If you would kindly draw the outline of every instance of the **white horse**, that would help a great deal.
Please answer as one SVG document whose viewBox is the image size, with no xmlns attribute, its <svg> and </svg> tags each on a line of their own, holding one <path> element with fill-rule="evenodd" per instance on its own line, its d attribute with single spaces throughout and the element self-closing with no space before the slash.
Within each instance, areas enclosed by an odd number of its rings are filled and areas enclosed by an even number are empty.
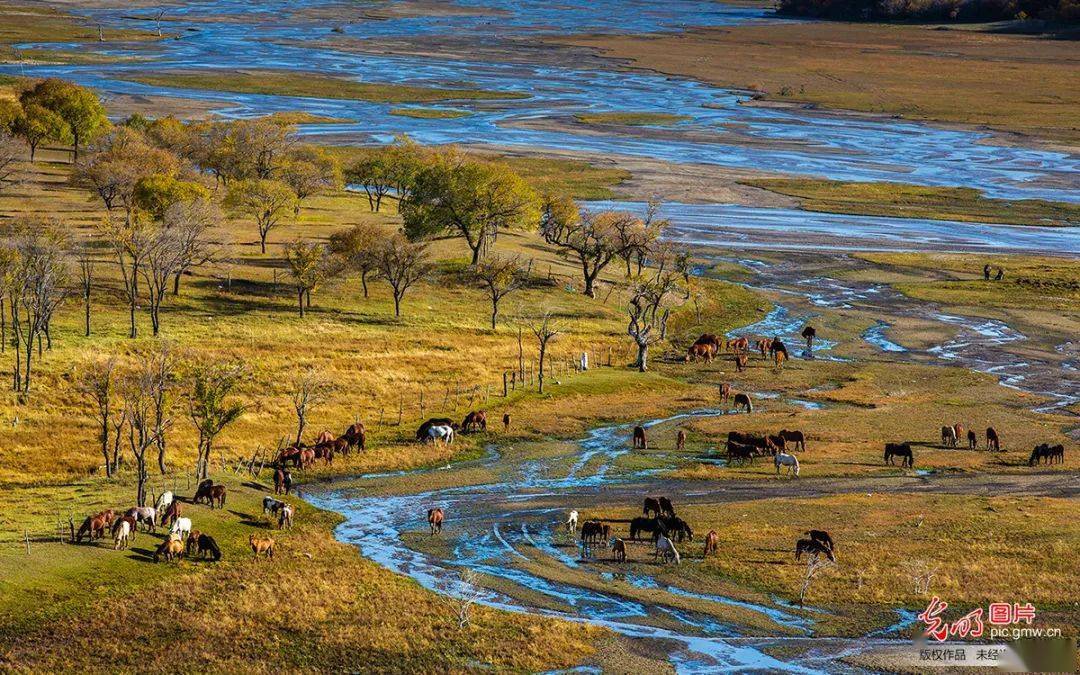
<svg viewBox="0 0 1080 675">
<path fill-rule="evenodd" d="M 787 473 L 797 478 L 799 475 L 799 463 L 796 455 L 779 452 L 774 457 L 774 464 L 776 468 L 777 475 L 779 475 L 781 466 L 787 467 Z"/>
<path fill-rule="evenodd" d="M 157 513 L 164 517 L 165 510 L 171 505 L 174 500 L 174 494 L 170 491 L 164 491 L 159 497 L 156 504 Z"/>
<path fill-rule="evenodd" d="M 287 504 L 283 504 L 280 510 L 278 526 L 279 524 L 279 529 L 291 528 L 293 524 L 294 506 Z"/>
<path fill-rule="evenodd" d="M 436 425 L 429 427 L 427 433 L 428 437 L 433 443 L 437 443 L 440 440 L 444 441 L 447 445 L 453 444 L 455 435 L 454 430 L 450 425 Z"/>
<path fill-rule="evenodd" d="M 170 537 L 178 536 L 181 540 L 190 534 L 192 527 L 192 523 L 189 517 L 181 517 L 176 519 L 170 531 Z"/>
<path fill-rule="evenodd" d="M 132 535 L 131 527 L 129 521 L 125 520 L 121 520 L 114 536 L 114 550 L 119 550 L 127 547 Z"/>
<path fill-rule="evenodd" d="M 578 527 L 579 515 L 577 510 L 572 510 L 569 514 L 566 524 L 567 531 L 571 533 L 575 533 Z"/>
<path fill-rule="evenodd" d="M 152 532 L 156 530 L 157 516 L 157 510 L 153 507 L 133 507 L 128 510 L 127 514 L 135 519 L 136 523 L 142 523 L 147 526 L 147 530 Z"/>
<path fill-rule="evenodd" d="M 681 563 L 681 558 L 672 541 L 664 535 L 660 535 L 657 540 L 656 545 L 655 557 L 661 557 L 665 563 L 673 559 L 677 565 Z"/>
</svg>

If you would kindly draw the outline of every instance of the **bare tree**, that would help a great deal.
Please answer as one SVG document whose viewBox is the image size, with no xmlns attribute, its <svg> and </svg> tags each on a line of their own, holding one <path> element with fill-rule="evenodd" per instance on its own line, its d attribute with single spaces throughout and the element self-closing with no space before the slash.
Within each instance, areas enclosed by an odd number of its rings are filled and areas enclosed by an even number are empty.
<svg viewBox="0 0 1080 675">
<path fill-rule="evenodd" d="M 326 247 L 320 243 L 299 240 L 286 246 L 285 253 L 285 261 L 298 294 L 299 315 L 302 319 L 305 315 L 305 306 L 310 307 L 310 294 L 316 289 L 328 278 L 332 271 L 330 265 Z"/>
<path fill-rule="evenodd" d="M 196 268 L 212 261 L 218 251 L 218 247 L 210 237 L 210 231 L 221 223 L 222 213 L 212 201 L 204 199 L 195 199 L 174 204 L 165 211 L 163 222 L 164 227 L 173 233 L 179 250 L 179 263 L 173 279 L 173 295 L 179 295 L 181 276 Z"/>
<path fill-rule="evenodd" d="M 137 338 L 136 312 L 140 301 L 139 279 L 155 241 L 155 228 L 137 214 L 132 218 L 123 222 L 106 217 L 100 226 L 100 231 L 112 251 L 122 278 L 124 296 L 129 307 L 129 338 Z"/>
<path fill-rule="evenodd" d="M 809 555 L 800 589 L 799 602 L 801 608 L 804 604 L 805 598 L 812 583 L 818 573 L 822 570 L 835 564 L 834 562 L 825 557 L 819 556 L 816 552 Z"/>
<path fill-rule="evenodd" d="M 173 348 L 166 342 L 162 342 L 146 353 L 144 366 L 151 385 L 150 392 L 152 415 L 153 434 L 158 455 L 157 460 L 159 471 L 163 475 L 169 471 L 166 463 L 167 433 L 172 426 L 173 394 L 176 382 L 176 359 Z"/>
<path fill-rule="evenodd" d="M 538 392 L 543 393 L 545 377 L 545 362 L 549 343 L 563 333 L 563 327 L 550 310 L 544 310 L 539 313 L 525 316 L 522 320 L 537 340 L 538 346 Z"/>
<path fill-rule="evenodd" d="M 145 506 L 147 493 L 146 486 L 149 476 L 146 458 L 147 451 L 157 444 L 159 436 L 164 431 L 155 421 L 155 401 L 160 394 L 163 381 L 158 375 L 157 354 L 152 350 L 139 354 L 134 369 L 123 379 L 120 389 L 127 420 L 127 435 L 128 447 L 135 462 L 137 487 L 136 505 Z"/>
<path fill-rule="evenodd" d="M 21 175 L 20 166 L 21 160 L 27 150 L 25 144 L 5 131 L 0 130 L 0 195 L 6 190 L 19 184 Z"/>
<path fill-rule="evenodd" d="M 196 468 L 196 476 L 199 481 L 208 477 L 210 459 L 215 440 L 223 429 L 241 417 L 245 410 L 245 405 L 228 401 L 230 397 L 247 372 L 242 364 L 226 364 L 208 363 L 193 365 L 189 374 L 188 401 L 189 416 L 198 433 L 198 456 Z"/>
<path fill-rule="evenodd" d="M 183 245 L 177 231 L 153 225 L 143 263 L 139 268 L 145 285 L 153 336 L 159 335 L 161 326 L 160 311 L 174 277 L 181 268 L 184 254 Z"/>
<path fill-rule="evenodd" d="M 266 254 L 266 243 L 269 232 L 278 227 L 286 214 L 294 210 L 297 199 L 295 192 L 286 184 L 280 181 L 267 179 L 252 179 L 233 183 L 223 203 L 238 214 L 251 217 L 256 222 L 262 254 Z"/>
<path fill-rule="evenodd" d="M 921 559 L 913 559 L 902 561 L 901 567 L 908 575 L 912 583 L 914 593 L 918 595 L 924 595 L 928 593 L 933 580 L 940 568 L 940 564 Z"/>
<path fill-rule="evenodd" d="M 470 568 L 464 568 L 456 582 L 446 584 L 444 598 L 458 624 L 459 629 L 463 629 L 469 625 L 471 621 L 472 610 L 477 603 L 484 598 L 485 592 L 480 583 L 480 575 L 474 570 Z"/>
<path fill-rule="evenodd" d="M 387 237 L 383 230 L 377 226 L 369 223 L 360 223 L 347 230 L 334 233 L 330 238 L 329 248 L 332 255 L 338 260 L 337 265 L 342 271 L 358 272 L 360 275 L 364 298 L 368 298 L 368 276 L 379 268 L 378 252 L 381 244 Z"/>
<path fill-rule="evenodd" d="M 95 265 L 95 261 L 90 255 L 89 250 L 84 249 L 79 257 L 78 263 L 80 288 L 84 306 L 84 329 L 86 338 L 91 335 L 91 296 L 94 279 Z"/>
<path fill-rule="evenodd" d="M 117 363 L 115 358 L 93 362 L 81 373 L 77 383 L 78 390 L 86 396 L 94 406 L 94 418 L 99 427 L 99 440 L 107 477 L 111 477 L 116 469 L 114 462 L 110 457 L 110 429 L 113 413 L 113 400 L 116 393 Z"/>
<path fill-rule="evenodd" d="M 302 435 L 306 426 L 308 415 L 312 409 L 324 401 L 329 391 L 329 383 L 313 369 L 308 369 L 295 376 L 292 382 L 291 395 L 292 402 L 297 418 L 298 428 L 295 442 L 299 444 L 302 439 Z"/>
<path fill-rule="evenodd" d="M 391 287 L 394 299 L 395 315 L 399 317 L 401 301 L 408 289 L 427 275 L 433 267 L 429 264 L 426 244 L 409 242 L 403 235 L 398 234 L 383 241 L 376 251 L 379 272 Z"/>
<path fill-rule="evenodd" d="M 659 269 L 653 277 L 632 287 L 628 307 L 629 320 L 627 330 L 629 336 L 633 338 L 638 348 L 636 366 L 641 373 L 648 369 L 648 351 L 650 346 L 665 339 L 668 322 L 672 308 L 682 297 L 679 274 Z"/>
<path fill-rule="evenodd" d="M 496 330 L 499 310 L 499 303 L 507 295 L 524 287 L 528 282 L 528 276 L 519 256 L 507 257 L 501 257 L 497 255 L 490 255 L 478 263 L 472 270 L 472 275 L 482 285 L 489 296 L 492 305 L 491 322 L 492 331 Z"/>
</svg>

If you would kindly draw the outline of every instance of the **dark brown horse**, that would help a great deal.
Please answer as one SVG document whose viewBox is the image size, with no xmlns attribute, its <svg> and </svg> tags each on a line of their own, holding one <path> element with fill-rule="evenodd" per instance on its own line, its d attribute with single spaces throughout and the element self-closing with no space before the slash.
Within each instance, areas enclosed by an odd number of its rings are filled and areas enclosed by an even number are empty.
<svg viewBox="0 0 1080 675">
<path fill-rule="evenodd" d="M 810 530 L 805 533 L 810 539 L 818 542 L 827 547 L 831 551 L 835 551 L 835 545 L 831 536 L 827 531 L 821 530 Z"/>
<path fill-rule="evenodd" d="M 774 454 L 778 452 L 786 452 L 786 440 L 781 435 L 768 435 L 766 438 L 768 449 Z"/>
<path fill-rule="evenodd" d="M 685 430 L 679 428 L 676 434 L 676 450 L 683 451 L 685 447 L 687 436 Z"/>
<path fill-rule="evenodd" d="M 793 449 L 805 451 L 805 436 L 803 432 L 798 430 L 782 430 L 777 434 L 781 437 L 788 443 L 792 443 L 794 447 Z"/>
<path fill-rule="evenodd" d="M 735 363 L 737 372 L 741 372 L 745 370 L 747 366 L 748 360 L 746 353 L 742 352 L 738 352 L 735 356 Z"/>
<path fill-rule="evenodd" d="M 761 453 L 762 454 L 769 450 L 769 443 L 765 436 L 747 432 L 733 431 L 729 431 L 727 437 L 727 444 L 729 445 L 733 443 L 751 446 L 754 450 L 755 454 Z"/>
<path fill-rule="evenodd" d="M 645 429 L 641 426 L 634 426 L 632 437 L 633 449 L 648 449 L 648 444 Z"/>
<path fill-rule="evenodd" d="M 968 430 L 967 434 L 968 446 L 970 450 L 977 450 L 977 437 L 976 433 L 972 430 Z"/>
<path fill-rule="evenodd" d="M 173 500 L 160 517 L 162 527 L 169 527 L 175 520 L 181 516 L 182 509 L 179 500 Z"/>
<path fill-rule="evenodd" d="M 743 462 L 748 461 L 752 464 L 756 448 L 751 446 L 729 441 L 727 444 L 727 462 L 730 467 L 736 460 Z"/>
<path fill-rule="evenodd" d="M 730 401 L 731 393 L 731 384 L 726 382 L 719 385 L 719 392 L 721 401 L 724 405 L 726 409 Z"/>
<path fill-rule="evenodd" d="M 996 452 L 1000 451 L 1000 442 L 999 435 L 993 427 L 988 427 L 986 431 L 986 447 L 988 452 L 992 449 Z"/>
<path fill-rule="evenodd" d="M 227 491 L 226 487 L 222 485 L 212 485 L 208 492 L 208 502 L 212 510 L 216 506 L 221 509 L 224 509 Z"/>
<path fill-rule="evenodd" d="M 801 331 L 801 336 L 806 340 L 806 344 L 807 350 L 812 350 L 812 343 L 816 336 L 816 330 L 812 325 L 808 325 Z"/>
<path fill-rule="evenodd" d="M 833 552 L 826 546 L 820 542 L 812 539 L 801 539 L 797 541 L 795 552 L 795 557 L 796 561 L 800 560 L 802 554 L 805 553 L 812 556 L 825 555 L 831 561 L 836 561 Z"/>
<path fill-rule="evenodd" d="M 1050 464 L 1064 462 L 1064 446 L 1060 444 L 1053 446 L 1046 444 L 1040 444 L 1034 448 L 1028 462 L 1030 467 L 1044 462 Z"/>
<path fill-rule="evenodd" d="M 901 467 L 913 468 L 913 454 L 912 449 L 909 443 L 886 443 L 884 453 L 884 461 L 891 465 L 893 464 L 892 457 L 900 457 L 902 460 Z"/>
<path fill-rule="evenodd" d="M 580 537 L 582 542 L 587 543 L 596 543 L 605 541 L 610 535 L 610 526 L 599 521 L 587 521 L 582 524 Z"/>
<path fill-rule="evenodd" d="M 285 448 L 281 451 L 275 461 L 276 464 L 283 466 L 288 463 L 292 463 L 294 467 L 299 468 L 301 464 L 301 456 L 302 446 L 297 446 L 293 445 Z"/>
<path fill-rule="evenodd" d="M 669 516 L 661 519 L 668 533 L 669 537 L 681 543 L 685 538 L 693 542 L 693 533 L 691 528 L 685 520 L 674 516 Z"/>
<path fill-rule="evenodd" d="M 195 542 L 195 552 L 201 558 L 205 558 L 208 554 L 213 562 L 221 561 L 222 555 L 220 548 L 214 538 L 207 534 L 193 532 L 189 535 L 188 542 L 188 555 L 191 555 L 192 542 Z"/>
<path fill-rule="evenodd" d="M 474 411 L 468 413 L 463 420 L 461 424 L 461 429 L 463 433 L 467 433 L 477 431 L 486 431 L 487 423 L 487 418 L 486 411 Z"/>
<path fill-rule="evenodd" d="M 504 413 L 503 418 L 504 429 L 504 433 L 508 433 L 510 431 L 511 423 L 511 417 L 510 413 Z"/>
<path fill-rule="evenodd" d="M 427 517 L 432 536 L 441 533 L 444 520 L 444 512 L 442 508 L 434 508 L 427 511 Z"/>
<path fill-rule="evenodd" d="M 357 421 L 353 425 L 349 426 L 341 436 L 341 438 L 345 439 L 350 449 L 357 448 L 361 451 L 366 451 L 366 440 L 365 427 L 361 422 Z"/>
<path fill-rule="evenodd" d="M 642 512 L 644 516 L 649 516 L 651 513 L 655 518 L 661 515 L 662 511 L 659 499 L 652 497 L 646 497 L 643 502 L 643 510 Z"/>
<path fill-rule="evenodd" d="M 114 513 L 110 508 L 97 514 L 85 518 L 77 533 L 76 542 L 81 543 L 84 536 L 87 536 L 91 542 L 95 539 L 103 537 L 114 519 Z"/>
<path fill-rule="evenodd" d="M 665 526 L 661 520 L 657 518 L 636 517 L 631 520 L 629 538 L 633 540 L 639 539 L 639 535 L 645 533 L 649 533 L 654 542 L 661 534 L 666 535 L 667 531 Z"/>
<path fill-rule="evenodd" d="M 615 538 L 612 543 L 613 560 L 617 562 L 625 562 L 627 555 L 626 546 L 624 540 L 620 538 Z"/>
<path fill-rule="evenodd" d="M 739 393 L 735 394 L 733 401 L 735 409 L 743 408 L 746 413 L 752 413 L 752 402 L 748 394 L 743 393 Z"/>
<path fill-rule="evenodd" d="M 281 466 L 275 466 L 274 481 L 275 494 L 288 494 L 291 488 L 292 482 L 291 474 L 288 470 Z"/>
</svg>

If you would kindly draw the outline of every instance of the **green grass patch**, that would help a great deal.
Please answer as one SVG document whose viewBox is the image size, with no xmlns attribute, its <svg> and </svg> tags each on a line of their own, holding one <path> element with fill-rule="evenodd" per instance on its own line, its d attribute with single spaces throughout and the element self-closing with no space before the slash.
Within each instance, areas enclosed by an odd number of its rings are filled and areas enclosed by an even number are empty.
<svg viewBox="0 0 1080 675">
<path fill-rule="evenodd" d="M 178 71 L 132 75 L 125 75 L 124 79 L 154 86 L 215 90 L 242 93 L 333 99 L 359 100 L 387 103 L 402 103 L 484 99 L 488 100 L 528 98 L 524 94 L 476 89 L 454 89 L 386 83 L 369 83 L 304 72 L 260 70 L 227 72 L 190 72 Z"/>
<path fill-rule="evenodd" d="M 303 111 L 281 111 L 265 116 L 265 118 L 283 125 L 331 124 L 348 123 L 353 121 L 346 118 L 340 118 L 320 115 Z"/>
<path fill-rule="evenodd" d="M 580 200 L 599 200 L 616 198 L 617 194 L 612 188 L 633 177 L 630 172 L 613 166 L 602 166 L 585 161 L 579 160 L 537 157 L 506 157 L 501 159 L 541 191 L 565 192 Z"/>
<path fill-rule="evenodd" d="M 26 3 L 0 2 L 0 44 L 6 44 L 30 42 L 83 42 L 96 41 L 100 38 L 97 26 L 84 23 L 77 17 L 58 10 Z M 103 28 L 100 37 L 106 41 L 156 40 L 161 38 L 147 31 L 123 29 Z"/>
<path fill-rule="evenodd" d="M 931 187 L 889 182 L 852 182 L 810 179 L 762 179 L 745 181 L 744 184 L 801 199 L 803 209 L 820 212 L 963 221 L 972 222 L 1048 226 L 1080 226 L 1080 205 L 1038 199 L 1020 200 L 1005 200 L 986 197 L 978 189 L 955 187 Z"/>
<path fill-rule="evenodd" d="M 648 126 L 668 126 L 691 120 L 689 116 L 665 113 L 645 112 L 608 112 L 604 113 L 582 113 L 573 115 L 579 123 L 594 125 Z"/>
<path fill-rule="evenodd" d="M 472 113 L 468 110 L 436 108 L 395 108 L 390 110 L 389 114 L 399 116 L 421 119 L 455 119 L 470 116 Z"/>
</svg>

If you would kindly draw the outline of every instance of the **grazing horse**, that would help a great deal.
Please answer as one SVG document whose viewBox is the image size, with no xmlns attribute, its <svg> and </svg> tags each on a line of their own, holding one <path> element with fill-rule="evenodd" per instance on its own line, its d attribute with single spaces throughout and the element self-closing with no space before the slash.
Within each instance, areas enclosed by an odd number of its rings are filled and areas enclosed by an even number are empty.
<svg viewBox="0 0 1080 675">
<path fill-rule="evenodd" d="M 293 524 L 293 518 L 295 509 L 294 505 L 284 504 L 279 513 L 278 524 L 279 529 L 283 529 L 287 527 L 291 529 Z"/>
<path fill-rule="evenodd" d="M 731 384 L 726 382 L 719 384 L 719 393 L 721 401 L 724 405 L 726 410 L 729 404 L 731 395 Z"/>
<path fill-rule="evenodd" d="M 755 448 L 752 446 L 729 441 L 727 444 L 727 462 L 729 466 L 733 464 L 736 459 L 742 462 L 749 461 L 752 465 L 755 452 Z"/>
<path fill-rule="evenodd" d="M 176 519 L 170 530 L 170 535 L 176 535 L 181 539 L 189 536 L 192 529 L 192 523 L 190 519 L 186 517 L 181 517 Z"/>
<path fill-rule="evenodd" d="M 427 511 L 427 518 L 431 532 L 431 536 L 441 533 L 444 519 L 444 512 L 442 508 L 432 508 Z"/>
<path fill-rule="evenodd" d="M 636 517 L 631 520 L 629 538 L 635 540 L 639 538 L 638 535 L 642 533 L 647 532 L 652 535 L 653 541 L 658 536 L 667 532 L 665 525 L 657 518 Z"/>
<path fill-rule="evenodd" d="M 157 548 L 154 555 L 154 561 L 158 563 L 163 555 L 166 561 L 171 561 L 175 559 L 182 559 L 184 551 L 184 545 L 181 541 L 169 538 L 162 542 Z"/>
<path fill-rule="evenodd" d="M 144 524 L 148 532 L 156 532 L 157 513 L 155 507 L 132 507 L 125 512 L 125 516 L 134 518 L 135 522 Z"/>
<path fill-rule="evenodd" d="M 658 558 L 662 557 L 662 561 L 666 563 L 673 560 L 677 565 L 681 563 L 681 558 L 671 539 L 661 534 L 656 541 L 656 547 L 654 557 Z"/>
<path fill-rule="evenodd" d="M 730 350 L 734 353 L 745 353 L 749 351 L 749 339 L 744 336 L 733 339 L 729 343 Z"/>
<path fill-rule="evenodd" d="M 447 418 L 430 418 L 418 427 L 415 436 L 417 441 L 426 441 L 429 437 L 428 430 L 434 426 L 449 426 L 452 428 L 456 428 L 456 423 Z"/>
<path fill-rule="evenodd" d="M 709 344 L 696 344 L 691 345 L 688 350 L 684 361 L 688 363 L 697 358 L 703 359 L 705 363 L 711 363 L 716 352 L 716 346 Z"/>
<path fill-rule="evenodd" d="M 718 352 L 722 347 L 722 341 L 720 337 L 714 334 L 710 334 L 706 333 L 701 335 L 694 343 L 696 345 L 707 345 L 712 347 Z"/>
<path fill-rule="evenodd" d="M 781 435 L 767 435 L 766 437 L 767 447 L 774 455 L 779 452 L 786 452 L 786 441 Z"/>
<path fill-rule="evenodd" d="M 302 459 L 301 454 L 303 448 L 299 446 L 288 446 L 281 451 L 275 461 L 276 465 L 283 466 L 287 463 L 292 463 L 295 468 L 300 468 Z M 196 500 L 200 497 L 196 494 Z"/>
<path fill-rule="evenodd" d="M 681 428 L 677 430 L 676 437 L 676 450 L 681 451 L 685 449 L 685 447 L 687 436 L 685 430 Z"/>
<path fill-rule="evenodd" d="M 196 553 L 202 558 L 209 554 L 213 562 L 221 561 L 222 555 L 220 548 L 214 538 L 202 532 L 196 536 L 193 532 L 188 542 L 190 553 L 191 541 L 195 542 Z"/>
<path fill-rule="evenodd" d="M 311 447 L 311 449 L 315 456 L 315 459 L 323 459 L 327 465 L 332 465 L 334 454 L 334 447 L 332 442 L 325 444 L 319 444 Z"/>
<path fill-rule="evenodd" d="M 347 443 L 350 450 L 355 447 L 362 451 L 366 451 L 366 438 L 365 427 L 361 422 L 357 421 L 353 425 L 349 426 L 341 436 Z"/>
<path fill-rule="evenodd" d="M 779 477 L 781 466 L 787 467 L 787 474 L 797 479 L 799 476 L 799 463 L 796 456 L 782 452 L 778 452 L 774 457 L 774 464 L 776 468 L 776 472 Z"/>
<path fill-rule="evenodd" d="M 978 445 L 977 441 L 977 437 L 976 433 L 972 430 L 968 430 L 967 434 L 968 446 L 970 450 L 976 450 Z"/>
<path fill-rule="evenodd" d="M 728 431 L 727 444 L 734 443 L 751 446 L 755 453 L 763 453 L 769 449 L 767 437 L 747 432 L 733 431 Z"/>
<path fill-rule="evenodd" d="M 575 533 L 577 529 L 579 520 L 579 515 L 577 510 L 571 510 L 565 524 L 568 532 Z"/>
<path fill-rule="evenodd" d="M 780 350 L 774 352 L 774 359 L 775 367 L 782 370 L 784 362 L 788 359 L 786 351 L 778 351 Z"/>
<path fill-rule="evenodd" d="M 661 515 L 671 517 L 675 517 L 675 511 L 672 502 L 666 497 L 662 496 L 658 499 Z"/>
<path fill-rule="evenodd" d="M 642 426 L 634 426 L 632 434 L 632 444 L 634 449 L 648 449 L 648 443 L 645 430 Z"/>
<path fill-rule="evenodd" d="M 988 427 L 986 431 L 986 447 L 988 452 L 992 447 L 995 452 L 1000 451 L 1000 442 L 999 435 L 993 427 Z"/>
<path fill-rule="evenodd" d="M 211 503 L 211 491 L 214 485 L 211 479 L 204 479 L 198 486 L 195 494 L 192 499 L 192 504 L 197 504 L 202 502 Z"/>
<path fill-rule="evenodd" d="M 1064 447 L 1062 444 L 1058 444 L 1049 448 L 1048 455 L 1048 463 L 1052 464 L 1055 463 L 1064 463 Z"/>
<path fill-rule="evenodd" d="M 273 559 L 275 542 L 271 537 L 261 538 L 253 534 L 249 536 L 249 544 L 253 552 L 253 559 L 257 560 L 260 554 L 264 555 L 267 559 Z"/>
<path fill-rule="evenodd" d="M 335 440 L 335 438 L 333 434 L 327 430 L 323 430 L 315 439 L 315 445 L 325 445 Z"/>
<path fill-rule="evenodd" d="M 298 467 L 305 470 L 311 468 L 314 464 L 316 457 L 314 449 L 309 448 L 305 448 L 300 450 L 298 457 Z"/>
<path fill-rule="evenodd" d="M 84 535 L 88 537 L 91 542 L 95 539 L 103 537 L 107 527 L 111 524 L 114 519 L 113 511 L 110 509 L 91 516 L 87 516 L 83 522 L 77 534 L 76 542 L 81 543 Z"/>
<path fill-rule="evenodd" d="M 965 432 L 964 428 L 961 424 L 957 423 L 953 426 L 955 435 L 956 438 L 957 446 L 959 446 L 960 440 L 965 437 Z"/>
<path fill-rule="evenodd" d="M 291 489 L 292 481 L 291 472 L 279 465 L 275 470 L 274 478 L 275 494 L 284 494 L 288 495 Z"/>
<path fill-rule="evenodd" d="M 816 541 L 827 547 L 831 551 L 835 552 L 835 545 L 833 540 L 827 531 L 819 530 L 810 530 L 805 533 L 811 540 Z"/>
<path fill-rule="evenodd" d="M 504 413 L 503 418 L 504 429 L 504 433 L 508 433 L 510 431 L 511 423 L 511 417 L 510 413 Z"/>
<path fill-rule="evenodd" d="M 786 441 L 792 443 L 795 450 L 805 451 L 805 436 L 803 432 L 798 430 L 788 431 L 790 430 L 782 430 L 777 434 Z"/>
<path fill-rule="evenodd" d="M 835 558 L 833 552 L 827 546 L 820 542 L 812 539 L 801 539 L 797 541 L 795 552 L 795 558 L 798 562 L 804 552 L 815 557 L 821 555 L 825 555 L 829 560 L 834 562 Z"/>
<path fill-rule="evenodd" d="M 117 521 L 113 531 L 114 543 L 114 550 L 119 550 L 127 547 L 132 534 L 132 528 L 129 520 L 125 518 Z"/>
<path fill-rule="evenodd" d="M 466 433 L 476 431 L 486 431 L 487 423 L 487 418 L 486 411 L 474 411 L 468 413 L 461 424 L 461 429 L 462 433 Z"/>
<path fill-rule="evenodd" d="M 812 343 L 816 336 L 816 331 L 814 327 L 810 325 L 808 325 L 802 330 L 801 335 L 806 341 L 806 346 L 808 351 L 812 351 Z"/>
<path fill-rule="evenodd" d="M 218 508 L 224 509 L 227 491 L 226 487 L 222 485 L 212 485 L 208 492 L 208 503 L 212 510 L 216 504 Z"/>
<path fill-rule="evenodd" d="M 277 515 L 286 503 L 268 495 L 264 497 L 262 502 L 264 515 Z"/>
<path fill-rule="evenodd" d="M 200 530 L 192 530 L 187 539 L 185 546 L 185 556 L 191 556 L 193 552 L 197 550 L 198 543 L 198 539 L 201 534 Z"/>
<path fill-rule="evenodd" d="M 658 498 L 646 497 L 643 502 L 643 509 L 642 514 L 649 517 L 650 513 L 657 517 L 662 514 L 661 506 Z"/>
<path fill-rule="evenodd" d="M 1049 464 L 1064 462 L 1064 446 L 1060 444 L 1053 446 L 1046 444 L 1040 444 L 1034 448 L 1028 462 L 1029 466 L 1034 466 L 1044 461 Z"/>
<path fill-rule="evenodd" d="M 453 444 L 455 435 L 454 428 L 448 425 L 433 425 L 427 429 L 427 439 L 434 445 L 441 440 L 447 445 Z"/>
<path fill-rule="evenodd" d="M 591 543 L 603 541 L 605 538 L 605 532 L 610 533 L 610 526 L 597 521 L 587 521 L 582 524 L 580 538 L 583 543 Z"/>
<path fill-rule="evenodd" d="M 952 426 L 946 426 L 941 426 L 941 442 L 943 446 L 957 448 L 958 442 L 955 430 Z"/>
<path fill-rule="evenodd" d="M 769 347 L 769 351 L 774 357 L 778 353 L 782 353 L 786 360 L 788 357 L 787 349 L 783 342 L 778 337 L 774 337 Z"/>
<path fill-rule="evenodd" d="M 666 529 L 680 544 L 684 538 L 693 541 L 693 531 L 687 522 L 680 518 L 672 516 L 663 518 L 662 521 Z"/>
<path fill-rule="evenodd" d="M 748 359 L 745 353 L 740 352 L 735 354 L 735 359 L 736 371 L 740 372 L 744 371 L 747 367 Z"/>
<path fill-rule="evenodd" d="M 884 453 L 884 461 L 888 464 L 893 465 L 892 459 L 894 456 L 902 459 L 901 467 L 913 468 L 913 454 L 912 449 L 909 443 L 886 443 Z"/>
<path fill-rule="evenodd" d="M 748 394 L 743 393 L 739 393 L 735 394 L 733 401 L 735 409 L 743 408 L 746 413 L 752 413 L 752 402 Z"/>
<path fill-rule="evenodd" d="M 134 517 L 125 515 L 115 520 L 112 526 L 112 533 L 115 538 L 122 524 L 127 523 L 131 541 L 134 541 L 136 537 L 136 521 Z"/>
<path fill-rule="evenodd" d="M 617 538 L 612 541 L 613 560 L 617 562 L 625 562 L 627 556 L 626 545 L 623 539 Z"/>
<path fill-rule="evenodd" d="M 706 557 L 711 554 L 715 554 L 718 550 L 718 533 L 714 530 L 710 530 L 706 537 L 705 536 L 703 557 Z"/>
<path fill-rule="evenodd" d="M 160 523 L 162 527 L 169 527 L 171 523 L 175 522 L 176 518 L 180 517 L 182 509 L 181 504 L 177 499 L 170 504 L 160 518 Z"/>
<path fill-rule="evenodd" d="M 164 515 L 169 506 L 174 502 L 174 494 L 170 491 L 164 491 L 159 497 L 155 505 L 156 511 L 164 517 Z"/>
</svg>

